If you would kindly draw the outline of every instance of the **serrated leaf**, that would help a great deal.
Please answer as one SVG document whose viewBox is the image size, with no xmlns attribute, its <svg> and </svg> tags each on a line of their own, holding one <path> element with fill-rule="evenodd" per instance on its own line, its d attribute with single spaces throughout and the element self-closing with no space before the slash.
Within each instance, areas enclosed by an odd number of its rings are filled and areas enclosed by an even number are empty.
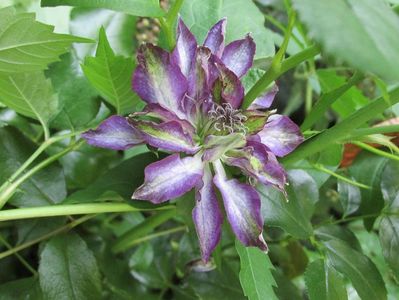
<svg viewBox="0 0 399 300">
<path fill-rule="evenodd" d="M 42 124 L 43 128 L 48 128 L 49 121 L 59 112 L 58 103 L 58 99 L 53 90 L 50 80 L 46 79 L 42 71 L 31 73 L 27 73 L 8 75 L 0 74 L 0 100 L 6 105 L 22 115 L 36 119 Z"/>
<path fill-rule="evenodd" d="M 379 271 L 371 260 L 366 256 L 354 250 L 342 242 L 336 240 L 327 242 L 324 244 L 327 249 L 327 254 L 328 262 L 337 270 L 351 280 L 354 287 L 362 300 L 380 300 L 387 299 L 387 293 L 384 282 Z"/>
<path fill-rule="evenodd" d="M 272 286 L 276 286 L 276 283 L 271 272 L 274 268 L 268 256 L 257 248 L 243 246 L 240 242 L 236 240 L 236 248 L 240 257 L 241 265 L 239 276 L 241 285 L 245 294 L 249 300 L 277 299 Z"/>
<path fill-rule="evenodd" d="M 53 127 L 61 129 L 69 129 L 73 131 L 84 128 L 96 117 L 100 107 L 100 103 L 97 90 L 95 90 L 84 76 L 75 58 L 70 54 L 66 54 L 61 57 L 61 61 L 50 65 L 49 69 L 46 73 L 51 80 L 55 90 L 58 95 L 60 110 L 59 112 L 51 124 Z"/>
<path fill-rule="evenodd" d="M 347 292 L 345 288 L 345 284 L 342 278 L 335 269 L 334 269 L 321 259 L 320 259 L 310 263 L 305 273 L 305 281 L 309 298 L 311 300 L 344 300 L 348 299 Z"/>
<path fill-rule="evenodd" d="M 399 193 L 399 162 L 390 160 L 390 162 L 386 164 L 386 167 L 385 167 L 381 177 L 381 189 L 383 196 L 386 205 L 388 205 L 394 201 L 396 197 Z"/>
<path fill-rule="evenodd" d="M 101 282 L 100 275 L 94 255 L 88 248 L 85 242 L 77 234 L 59 235 L 51 240 L 45 245 L 40 257 L 39 274 L 40 285 L 45 299 L 73 300 L 90 299 L 101 299 Z"/>
<path fill-rule="evenodd" d="M 139 100 L 132 90 L 131 83 L 131 79 L 135 65 L 132 59 L 115 55 L 107 39 L 104 28 L 101 27 L 99 41 L 95 57 L 87 57 L 82 68 L 84 73 L 91 83 L 101 94 L 105 99 L 108 102 L 116 108 L 117 114 L 125 114 L 134 111 L 134 106 L 138 104 Z"/>
<path fill-rule="evenodd" d="M 57 61 L 59 56 L 63 53 L 67 52 L 73 42 L 91 42 L 90 40 L 69 35 L 53 33 L 53 26 L 46 25 L 35 21 L 33 13 L 16 13 L 15 9 L 11 7 L 0 9 L 0 72 L 8 74 L 26 72 L 36 71 L 45 69 L 49 63 Z"/>
<path fill-rule="evenodd" d="M 338 59 L 342 60 L 355 67 L 365 72 L 372 72 L 385 79 L 395 81 L 399 78 L 399 42 L 396 36 L 399 29 L 399 18 L 383 0 L 338 0 L 334 1 L 326 0 L 293 0 L 294 6 L 299 12 L 300 19 L 304 22 L 308 29 L 309 35 L 324 46 L 324 50 Z"/>
<path fill-rule="evenodd" d="M 357 211 L 360 205 L 361 201 L 361 192 L 359 187 L 353 185 L 338 179 L 338 183 L 337 190 L 339 194 L 339 199 L 341 204 L 343 208 L 344 217 L 345 217 Z"/>
<path fill-rule="evenodd" d="M 65 5 L 81 7 L 88 8 L 104 8 L 108 9 L 127 13 L 135 16 L 158 17 L 162 16 L 166 13 L 161 9 L 157 0 L 120 0 L 116 1 L 102 0 L 42 0 L 41 3 L 42 6 L 56 6 Z"/>
<path fill-rule="evenodd" d="M 335 240 L 339 240 L 344 242 L 346 243 L 354 249 L 362 253 L 362 249 L 360 244 L 354 233 L 349 229 L 346 227 L 341 226 L 337 225 L 329 224 L 330 225 L 325 225 L 317 228 L 314 232 L 315 232 L 316 237 L 323 241 Z"/>
<path fill-rule="evenodd" d="M 273 57 L 275 50 L 273 36 L 271 32 L 264 25 L 264 16 L 252 1 L 242 0 L 185 0 L 181 11 L 180 12 L 184 21 L 197 38 L 199 43 L 203 42 L 206 35 L 211 26 L 212 26 L 222 18 L 227 16 L 227 22 L 226 43 L 230 43 L 231 41 L 244 38 L 246 34 L 250 33 L 257 45 L 255 58 Z"/>
</svg>

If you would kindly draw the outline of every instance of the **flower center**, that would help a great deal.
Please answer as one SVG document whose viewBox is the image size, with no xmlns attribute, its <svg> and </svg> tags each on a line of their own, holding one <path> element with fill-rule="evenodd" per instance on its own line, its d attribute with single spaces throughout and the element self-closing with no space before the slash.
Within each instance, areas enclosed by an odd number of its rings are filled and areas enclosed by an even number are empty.
<svg viewBox="0 0 399 300">
<path fill-rule="evenodd" d="M 228 103 L 225 103 L 221 105 L 214 104 L 212 109 L 208 112 L 208 116 L 213 125 L 213 129 L 221 133 L 227 133 L 242 132 L 246 135 L 247 129 L 244 123 L 248 118 L 242 114 L 241 110 L 235 109 Z"/>
</svg>

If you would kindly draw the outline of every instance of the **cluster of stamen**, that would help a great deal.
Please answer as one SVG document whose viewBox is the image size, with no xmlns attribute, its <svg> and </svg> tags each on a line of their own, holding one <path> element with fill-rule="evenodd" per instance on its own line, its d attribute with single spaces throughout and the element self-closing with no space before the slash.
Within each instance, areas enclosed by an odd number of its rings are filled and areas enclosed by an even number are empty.
<svg viewBox="0 0 399 300">
<path fill-rule="evenodd" d="M 242 114 L 241 110 L 235 109 L 229 103 L 225 103 L 221 105 L 214 104 L 212 109 L 208 113 L 209 119 L 213 124 L 213 128 L 218 132 L 230 132 L 228 133 L 241 132 L 246 134 L 247 129 L 244 123 L 248 118 Z"/>
</svg>

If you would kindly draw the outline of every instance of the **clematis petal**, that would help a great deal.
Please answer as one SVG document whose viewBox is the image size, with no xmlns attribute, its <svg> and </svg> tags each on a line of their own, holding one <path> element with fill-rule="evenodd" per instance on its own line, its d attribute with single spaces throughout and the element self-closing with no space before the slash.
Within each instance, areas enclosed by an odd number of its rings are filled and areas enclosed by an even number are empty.
<svg viewBox="0 0 399 300">
<path fill-rule="evenodd" d="M 136 112 L 130 115 L 131 117 L 135 118 L 139 118 L 144 116 L 154 118 L 161 121 L 165 122 L 170 121 L 175 121 L 179 122 L 182 127 L 184 132 L 190 134 L 192 137 L 195 133 L 195 129 L 188 120 L 181 119 L 175 114 L 172 112 L 164 108 L 158 104 L 155 104 L 151 103 L 146 106 L 141 112 Z"/>
<path fill-rule="evenodd" d="M 294 150 L 298 145 L 302 143 L 304 139 L 298 126 L 286 116 L 276 114 L 269 117 L 268 121 L 262 130 L 257 134 L 263 144 L 267 146 L 275 155 L 281 157 L 286 155 Z"/>
<path fill-rule="evenodd" d="M 172 55 L 180 67 L 180 70 L 187 79 L 193 64 L 195 58 L 197 46 L 197 42 L 194 36 L 187 27 L 184 23 L 180 17 L 178 23 L 177 30 L 176 45 L 172 53 Z"/>
<path fill-rule="evenodd" d="M 94 130 L 89 130 L 82 134 L 82 136 L 87 142 L 89 144 L 94 146 L 116 150 L 125 150 L 139 144 L 143 143 L 141 136 L 128 122 L 126 118 L 119 116 L 111 116 L 100 124 L 98 128 Z"/>
<path fill-rule="evenodd" d="M 260 109 L 269 109 L 273 102 L 275 97 L 279 90 L 278 86 L 274 83 L 271 88 L 270 88 L 260 96 L 255 99 L 253 103 L 249 106 L 249 110 Z"/>
<path fill-rule="evenodd" d="M 187 90 L 187 80 L 181 72 L 179 66 L 169 54 L 168 52 L 156 46 L 149 44 L 145 44 L 139 48 L 137 57 L 139 63 L 133 75 L 132 85 L 135 92 L 145 101 L 149 103 L 158 103 L 163 107 L 175 113 L 180 117 L 184 115 L 180 110 L 181 100 L 186 92 Z"/>
<path fill-rule="evenodd" d="M 198 151 L 198 147 L 195 144 L 192 137 L 189 132 L 185 132 L 183 127 L 179 122 L 174 120 L 158 124 L 154 122 L 148 121 L 138 121 L 133 119 L 129 121 L 133 127 L 137 129 L 141 134 L 145 142 L 154 147 L 162 149 L 167 151 L 180 152 L 184 152 L 188 154 L 193 154 Z"/>
<path fill-rule="evenodd" d="M 206 38 L 205 39 L 204 46 L 208 47 L 212 52 L 212 53 L 218 57 L 221 57 L 224 49 L 225 34 L 226 30 L 226 25 L 227 21 L 226 18 L 223 18 L 214 25 L 209 31 Z"/>
<path fill-rule="evenodd" d="M 202 260 L 206 263 L 208 262 L 211 254 L 219 242 L 221 235 L 221 227 L 223 219 L 218 203 L 212 180 L 212 175 L 208 164 L 205 165 L 203 177 L 196 192 L 196 205 L 193 210 L 193 218 L 197 234 L 199 239 L 201 252 L 202 256 Z"/>
<path fill-rule="evenodd" d="M 222 60 L 225 65 L 239 77 L 241 77 L 251 68 L 256 50 L 256 46 L 252 38 L 248 34 L 245 39 L 233 41 L 225 47 L 222 57 Z"/>
<path fill-rule="evenodd" d="M 261 204 L 258 192 L 251 186 L 240 182 L 236 179 L 232 179 L 228 180 L 222 165 L 220 161 L 216 161 L 214 164 L 216 174 L 214 178 L 214 183 L 221 192 L 228 220 L 231 225 L 233 231 L 239 240 L 246 246 L 254 246 L 259 247 L 262 251 L 267 251 L 267 246 L 262 235 L 263 227 L 263 219 L 261 215 L 260 206 Z"/>
<path fill-rule="evenodd" d="M 245 146 L 246 142 L 244 134 L 239 133 L 231 133 L 231 134 L 219 136 L 215 135 L 210 135 L 206 137 L 204 144 L 205 150 L 203 154 L 203 161 L 211 162 L 220 159 L 222 155 L 224 155 L 227 151 Z"/>
<path fill-rule="evenodd" d="M 217 102 L 222 102 L 229 103 L 234 109 L 238 109 L 241 105 L 244 97 L 244 89 L 238 77 L 231 71 L 221 64 L 215 63 L 219 71 L 219 77 L 215 82 L 213 88 L 213 95 Z"/>
<path fill-rule="evenodd" d="M 159 203 L 179 197 L 196 186 L 201 179 L 203 174 L 203 165 L 200 157 L 186 157 L 182 159 L 180 158 L 179 154 L 173 154 L 157 162 L 151 164 L 145 168 L 145 179 L 144 184 L 139 187 L 133 194 L 132 199 L 147 200 L 153 203 Z"/>
<path fill-rule="evenodd" d="M 277 160 L 274 154 L 265 146 L 259 142 L 249 141 L 246 146 L 241 150 L 229 153 L 227 153 L 225 160 L 227 164 L 241 168 L 245 174 L 254 178 L 265 185 L 273 185 L 285 194 L 286 174 L 284 170 Z"/>
</svg>

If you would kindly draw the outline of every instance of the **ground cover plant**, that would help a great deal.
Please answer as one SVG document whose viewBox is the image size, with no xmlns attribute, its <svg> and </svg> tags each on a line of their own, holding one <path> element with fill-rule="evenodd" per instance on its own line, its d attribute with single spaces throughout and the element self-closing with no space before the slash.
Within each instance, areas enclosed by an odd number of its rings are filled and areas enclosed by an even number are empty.
<svg viewBox="0 0 399 300">
<path fill-rule="evenodd" d="M 399 30 L 399 2 L 395 0 L 132 0 L 128 1 L 60 0 L 2 0 L 0 8 L 0 299 L 315 299 L 397 299 L 399 295 Z"/>
</svg>

